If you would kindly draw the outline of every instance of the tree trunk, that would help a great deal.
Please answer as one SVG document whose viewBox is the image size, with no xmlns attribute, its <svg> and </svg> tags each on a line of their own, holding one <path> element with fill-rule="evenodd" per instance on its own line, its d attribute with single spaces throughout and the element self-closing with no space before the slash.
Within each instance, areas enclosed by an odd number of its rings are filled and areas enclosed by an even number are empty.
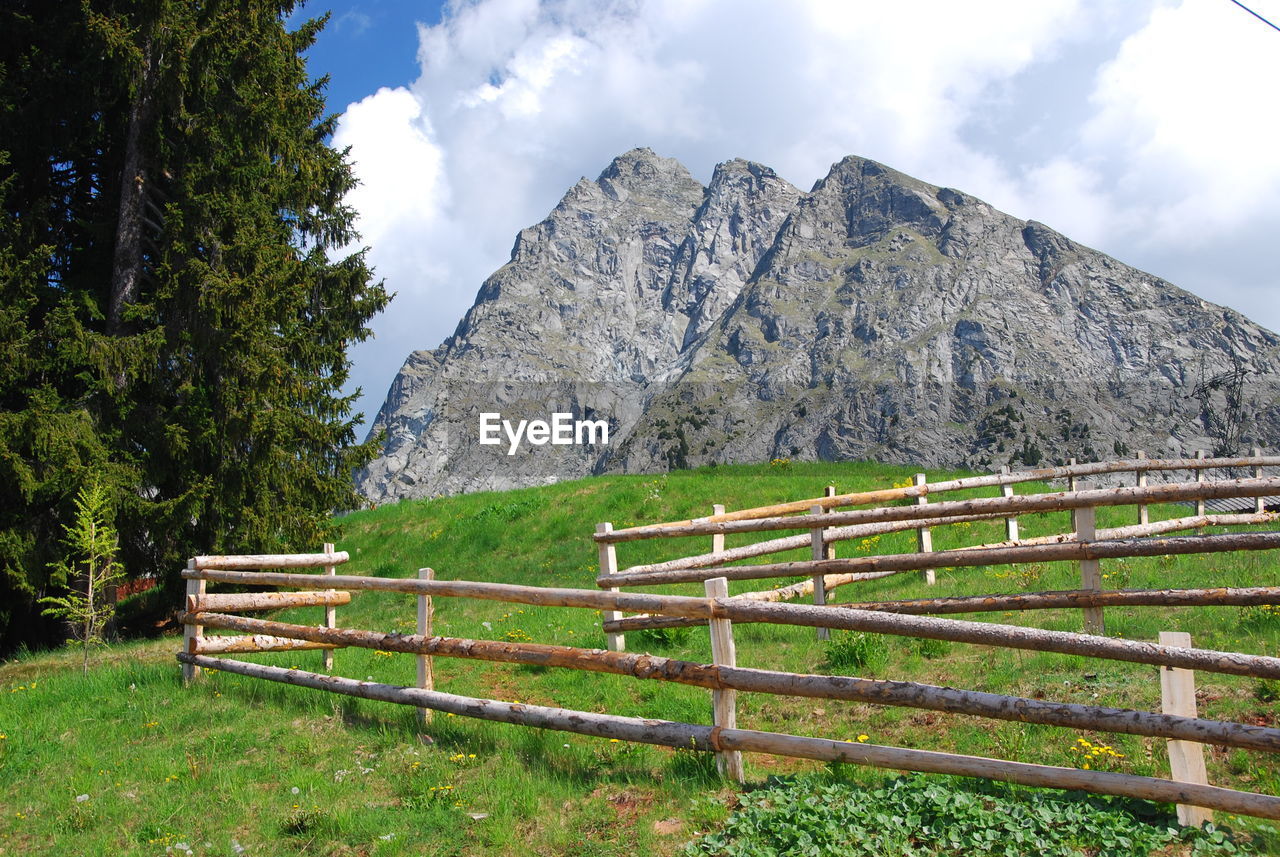
<svg viewBox="0 0 1280 857">
<path fill-rule="evenodd" d="M 143 57 L 135 93 L 130 105 L 124 152 L 112 269 L 111 289 L 107 320 L 107 335 L 120 336 L 127 332 L 123 317 L 127 307 L 137 300 L 143 266 L 142 239 L 147 183 L 147 172 L 143 148 L 143 130 L 150 124 L 153 113 L 154 85 L 153 41 L 148 37 L 143 46 Z"/>
</svg>

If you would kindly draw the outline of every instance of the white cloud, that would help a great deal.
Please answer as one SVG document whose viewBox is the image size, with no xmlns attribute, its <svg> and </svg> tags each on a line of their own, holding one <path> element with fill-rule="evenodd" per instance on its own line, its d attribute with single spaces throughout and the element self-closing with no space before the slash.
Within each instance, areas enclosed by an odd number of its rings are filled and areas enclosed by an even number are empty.
<svg viewBox="0 0 1280 857">
<path fill-rule="evenodd" d="M 1194 289 L 1160 264 L 1166 244 L 1182 252 L 1189 230 L 1209 245 L 1242 217 L 1280 217 L 1275 199 L 1280 163 L 1271 153 L 1277 130 L 1271 85 L 1279 78 L 1280 36 L 1227 4 L 1190 1 L 1178 7 L 1115 5 L 1083 0 L 858 3 L 824 0 L 473 0 L 452 3 L 438 26 L 419 28 L 421 77 L 404 88 L 378 91 L 345 114 L 336 140 L 351 147 L 363 185 L 353 197 L 374 264 L 400 297 L 376 324 L 380 342 L 355 351 L 356 381 L 366 386 L 366 411 L 374 411 L 405 353 L 437 345 L 451 331 L 485 276 L 506 261 L 516 231 L 541 219 L 580 175 L 596 175 L 615 155 L 639 145 L 679 159 L 705 181 L 715 163 L 738 155 L 760 161 L 805 189 L 843 155 L 858 153 L 935 183 L 959 187 L 1021 217 L 1031 217 Z M 1072 86 L 1047 86 L 1035 76 L 1049 67 Z"/>
<path fill-rule="evenodd" d="M 1151 210 L 1156 242 L 1195 240 L 1210 244 L 1223 232 L 1276 207 L 1273 201 L 1280 188 L 1280 157 L 1276 157 L 1280 128 L 1273 85 L 1280 80 L 1280 34 L 1227 3 L 1184 2 L 1178 7 L 1156 9 L 1146 26 L 1126 39 L 1117 56 L 1100 71 L 1093 99 L 1098 112 L 1083 129 L 1082 140 L 1092 153 L 1110 153 L 1123 167 L 1115 193 Z"/>
</svg>

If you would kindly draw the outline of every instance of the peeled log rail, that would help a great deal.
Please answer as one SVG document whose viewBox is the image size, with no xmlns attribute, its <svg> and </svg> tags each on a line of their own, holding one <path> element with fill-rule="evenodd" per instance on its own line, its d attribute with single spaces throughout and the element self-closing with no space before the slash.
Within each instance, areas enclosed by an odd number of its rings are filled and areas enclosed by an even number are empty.
<svg viewBox="0 0 1280 857">
<path fill-rule="evenodd" d="M 185 664 L 357 697 L 427 708 L 468 717 L 642 743 L 706 751 L 736 750 L 851 763 L 883 768 L 986 778 L 1032 786 L 1070 789 L 1140 798 L 1154 801 L 1195 805 L 1234 813 L 1280 819 L 1280 798 L 1209 786 L 1180 783 L 1132 775 L 1063 768 L 928 751 L 922 751 L 738 729 L 722 729 L 670 721 L 643 719 L 473 698 L 427 690 L 367 682 L 243 662 L 181 653 L 177 658 Z"/>
<path fill-rule="evenodd" d="M 644 654 L 595 650 L 553 645 L 465 639 L 295 625 L 243 617 L 205 614 L 198 619 L 208 627 L 248 631 L 260 631 L 322 644 L 590 671 L 672 682 L 714 689 L 725 689 L 823 699 L 835 699 L 987 717 L 997 719 L 1194 741 L 1280 753 L 1280 729 L 1114 708 L 1054 702 L 921 684 L 849 677 L 800 674 L 697 663 Z"/>
<path fill-rule="evenodd" d="M 777 538 L 725 550 L 666 561 L 629 567 L 626 572 L 647 572 L 717 567 L 742 559 L 810 546 L 812 542 L 812 536 L 807 534 Z M 909 520 L 826 528 L 823 532 L 823 542 L 827 544 L 914 529 L 918 526 L 918 521 Z M 948 519 L 944 524 L 955 524 L 988 520 L 1003 517 L 999 512 L 978 515 L 956 516 Z"/>
<path fill-rule="evenodd" d="M 1156 590 L 1072 590 L 1017 594 L 1001 594 L 834 604 L 833 607 L 921 615 L 935 615 L 1041 609 L 1122 606 L 1251 606 L 1280 603 L 1280 587 L 1252 587 L 1247 588 L 1174 589 Z M 664 616 L 629 616 L 617 622 L 604 624 L 604 631 L 629 631 L 656 628 L 689 627 L 705 624 L 706 620 Z M 760 593 L 742 593 L 734 598 L 745 599 Z"/>
<path fill-rule="evenodd" d="M 770 602 L 778 602 L 803 597 L 812 593 L 815 588 L 813 578 L 775 589 L 741 594 L 735 597 L 743 599 Z M 824 581 L 824 589 L 829 592 L 840 586 L 855 582 L 882 578 L 898 573 L 893 571 L 865 573 L 826 575 Z"/>
<path fill-rule="evenodd" d="M 425 580 L 340 575 L 323 577 L 279 572 L 233 572 L 214 570 L 186 570 L 183 578 L 318 588 L 340 587 L 353 590 L 391 591 L 447 597 L 465 597 L 542 606 L 560 606 L 701 618 L 727 618 L 737 622 L 759 622 L 871 632 L 1051 652 L 1264 678 L 1280 678 L 1280 658 L 1167 646 L 1095 636 L 1006 625 L 820 606 L 742 602 L 733 598 L 717 599 L 638 593 L 608 592 L 469 581 Z"/>
<path fill-rule="evenodd" d="M 345 591 L 329 591 L 309 592 L 283 592 L 208 594 L 188 597 L 186 601 L 187 613 L 195 613 L 219 611 L 224 612 L 235 612 L 311 606 L 337 606 L 350 604 L 351 594 Z"/>
<path fill-rule="evenodd" d="M 707 620 L 640 614 L 602 622 L 602 628 L 607 633 L 666 628 L 706 626 Z M 812 593 L 815 588 L 814 577 L 775 589 L 743 593 L 733 596 L 738 599 L 771 602 L 779 602 L 802 598 Z M 829 592 L 839 587 L 850 583 L 892 576 L 900 572 L 885 571 L 872 573 L 828 575 L 823 577 L 825 591 Z"/>
<path fill-rule="evenodd" d="M 1248 606 L 1280 604 L 1280 587 L 1251 587 L 1169 590 L 1074 590 L 1004 595 L 964 596 L 880 602 L 846 603 L 835 605 L 840 608 L 929 615 L 1041 609 L 1122 606 Z"/>
<path fill-rule="evenodd" d="M 1251 513 L 1196 516 L 1165 520 L 1158 523 L 1097 530 L 1099 539 L 1125 539 L 1210 526 L 1256 525 L 1280 520 L 1280 513 Z M 692 626 L 705 623 L 665 617 L 631 616 L 624 619 L 605 623 L 606 632 Z M 813 579 L 808 579 L 784 587 L 738 594 L 737 598 L 775 602 L 805 597 L 814 591 Z M 1076 541 L 1074 532 L 1056 535 L 960 548 L 956 550 L 971 550 L 1046 544 L 1058 544 Z M 706 566 L 701 561 L 712 554 L 648 565 L 628 567 L 627 572 L 673 570 Z M 866 574 L 826 575 L 824 582 L 827 592 L 850 583 L 893 575 L 897 571 Z M 796 542 L 785 547 L 799 547 L 811 540 L 808 536 L 795 536 L 758 543 L 750 547 Z M 869 525 L 893 527 L 890 531 L 913 529 L 915 522 L 902 522 L 889 525 Z M 947 523 L 958 523 L 971 520 L 997 518 L 999 514 L 972 518 L 948 519 Z M 826 530 L 827 534 L 857 528 L 847 527 Z M 637 621 L 649 618 L 660 620 L 652 624 Z"/>
<path fill-rule="evenodd" d="M 645 526 L 593 534 L 597 542 L 618 542 L 658 538 L 815 528 L 848 524 L 911 520 L 923 522 L 970 514 L 1048 512 L 1088 507 L 1161 503 L 1193 500 L 1267 496 L 1280 492 L 1280 478 L 1268 478 L 1179 483 L 1141 487 L 1129 487 L 939 502 L 923 506 L 882 506 L 877 508 L 794 517 L 776 516 L 748 520 L 712 521 L 704 519 L 686 524 Z"/>
<path fill-rule="evenodd" d="M 329 650 L 339 646 L 328 643 L 303 640 L 292 637 L 259 634 L 248 636 L 205 636 L 194 642 L 196 654 L 246 653 L 324 649 Z"/>
<path fill-rule="evenodd" d="M 617 536 L 654 528 L 679 527 L 697 523 L 741 521 L 807 511 L 815 504 L 825 508 L 886 503 L 909 498 L 917 498 L 950 491 L 1014 484 L 1031 481 L 1042 481 L 1119 472 L 1145 472 L 1159 470 L 1200 470 L 1222 468 L 1280 466 L 1280 456 L 1254 456 L 1234 458 L 1134 459 L 1043 468 L 1004 474 L 994 474 L 895 488 L 820 497 L 740 510 L 687 520 L 613 530 L 611 541 L 628 540 Z"/>
<path fill-rule="evenodd" d="M 254 570 L 272 568 L 322 567 L 344 563 L 349 560 L 349 554 L 345 550 L 332 553 L 267 555 L 220 555 L 198 556 L 192 559 L 195 569 L 222 570 Z"/>
<path fill-rule="evenodd" d="M 1265 524 L 1280 520 L 1280 513 L 1263 513 L 1201 515 L 1170 519 L 1153 523 L 1133 525 L 1115 528 L 1099 529 L 1095 532 L 1098 539 L 1125 539 L 1214 526 L 1233 526 Z M 1053 535 L 965 547 L 958 550 L 969 550 L 1002 547 L 1064 543 L 1077 540 L 1074 532 Z"/>
<path fill-rule="evenodd" d="M 1024 563 L 1256 550 L 1280 549 L 1280 531 L 1256 533 L 1236 533 L 1156 539 L 1107 540 L 990 548 L 968 548 L 929 553 L 892 554 L 828 560 L 809 560 L 723 568 L 717 574 L 731 580 L 743 580 L 824 574 L 915 571 L 929 568 L 962 567 Z M 701 580 L 703 571 L 691 569 L 682 571 L 652 572 L 618 572 L 610 577 L 611 585 L 617 587 L 678 583 Z"/>
<path fill-rule="evenodd" d="M 713 568 L 743 559 L 808 546 L 812 540 L 812 536 L 800 535 L 768 540 L 716 553 L 703 554 L 656 563 L 632 566 L 624 570 L 629 573 L 654 572 L 700 568 Z M 1099 539 L 1116 539 L 1133 538 L 1212 526 L 1258 525 L 1280 520 L 1280 513 L 1252 513 L 1196 516 L 1165 520 L 1155 523 L 1097 530 Z M 828 543 L 914 529 L 920 524 L 917 520 L 829 528 L 823 531 L 824 542 Z M 779 601 L 805 597 L 813 592 L 812 579 L 783 588 L 741 594 L 736 597 L 770 601 Z M 1074 532 L 1055 535 L 965 547 L 958 550 L 967 550 L 1063 543 L 1076 540 Z M 829 575 L 824 584 L 828 592 L 846 584 L 869 578 L 862 575 Z M 998 513 L 951 517 L 941 523 L 946 525 L 996 519 L 1003 516 Z"/>
</svg>

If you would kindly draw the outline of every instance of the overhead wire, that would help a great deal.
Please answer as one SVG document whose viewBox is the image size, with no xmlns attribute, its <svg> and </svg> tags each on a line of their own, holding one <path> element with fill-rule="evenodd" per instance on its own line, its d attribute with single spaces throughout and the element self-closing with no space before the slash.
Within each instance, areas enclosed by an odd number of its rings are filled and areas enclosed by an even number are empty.
<svg viewBox="0 0 1280 857">
<path fill-rule="evenodd" d="M 1247 12 L 1274 29 L 1280 32 L 1280 27 L 1246 5 L 1238 0 L 1229 0 L 1235 5 Z"/>
</svg>

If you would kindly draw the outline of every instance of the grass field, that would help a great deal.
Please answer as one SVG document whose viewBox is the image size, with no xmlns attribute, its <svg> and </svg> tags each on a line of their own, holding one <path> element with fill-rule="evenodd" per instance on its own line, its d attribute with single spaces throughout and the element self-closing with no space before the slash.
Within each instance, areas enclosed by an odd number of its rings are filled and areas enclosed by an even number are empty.
<svg viewBox="0 0 1280 857">
<path fill-rule="evenodd" d="M 421 735 L 411 709 L 211 672 L 183 689 L 172 638 L 115 645 L 97 654 L 86 678 L 72 652 L 30 653 L 0 666 L 0 855 L 54 854 L 583 855 L 677 854 L 701 834 L 729 835 L 785 800 L 770 798 L 763 807 L 717 780 L 708 756 L 441 716 Z M 900 484 L 912 471 L 879 464 L 718 467 L 656 476 L 613 476 L 516 491 L 401 503 L 345 516 L 338 545 L 352 554 L 342 573 L 407 577 L 430 565 L 438 577 L 591 588 L 596 569 L 593 526 L 604 519 L 621 526 L 708 514 L 717 501 L 732 509 L 818 495 L 831 482 L 842 492 Z M 1157 668 L 1063 656 L 837 633 L 832 643 L 818 643 L 812 629 L 745 624 L 735 629 L 739 665 L 802 672 L 835 671 L 1067 701 L 1159 710 Z M 1168 777 L 1163 741 L 849 703 L 740 694 L 741 727 L 905 746 Z M 447 692 L 706 724 L 710 706 L 706 690 L 620 677 L 436 658 L 436 688 Z M 1152 641 L 1160 630 L 1188 630 L 1197 646 L 1264 654 L 1280 652 L 1280 614 L 1266 608 L 1107 609 L 1108 634 Z M 597 612 L 438 598 L 437 634 L 603 647 Z M 910 574 L 844 587 L 835 594 L 842 601 L 1075 588 L 1079 573 L 1068 563 L 942 570 L 932 588 Z M 1257 553 L 1103 561 L 1108 588 L 1264 585 L 1277 581 L 1275 555 Z M 747 756 L 748 791 L 817 794 L 836 787 L 893 796 L 894 774 L 761 756 Z M 1280 689 L 1277 684 L 1203 673 L 1197 677 L 1202 716 L 1275 726 Z M 1265 755 L 1207 748 L 1209 778 L 1214 785 L 1280 793 L 1280 764 Z M 413 633 L 416 601 L 408 595 L 366 592 L 338 610 L 339 626 Z M 1206 839 L 1131 852 L 1078 843 L 1081 853 L 1280 853 L 1280 842 L 1269 824 L 1221 817 L 1239 841 L 1214 846 Z M 334 653 L 338 675 L 412 685 L 414 658 L 349 648 Z M 628 648 L 701 661 L 710 660 L 706 629 L 628 635 Z M 709 550 L 709 537 L 619 545 L 622 566 Z M 934 529 L 935 550 L 1001 539 L 999 521 Z M 1080 630 L 1080 611 L 1054 610 L 973 617 L 1064 630 Z M 913 550 L 914 532 L 838 545 L 841 556 Z M 1020 518 L 1023 537 L 1069 530 L 1066 512 Z M 263 663 L 319 670 L 319 651 L 252 656 Z M 1099 528 L 1134 523 L 1133 508 L 1100 509 Z M 320 622 L 320 607 L 276 614 L 285 621 Z M 956 849 L 897 853 L 983 853 L 976 833 Z M 1153 507 L 1152 520 L 1188 514 L 1183 507 Z M 1061 793 L 1013 790 L 1031 805 Z M 706 839 L 697 853 L 776 853 L 761 849 L 716 852 Z M 652 590 L 700 595 L 700 584 Z M 766 588 L 772 582 L 744 581 L 730 591 Z M 1027 851 L 1059 854 L 1042 843 Z"/>
</svg>

